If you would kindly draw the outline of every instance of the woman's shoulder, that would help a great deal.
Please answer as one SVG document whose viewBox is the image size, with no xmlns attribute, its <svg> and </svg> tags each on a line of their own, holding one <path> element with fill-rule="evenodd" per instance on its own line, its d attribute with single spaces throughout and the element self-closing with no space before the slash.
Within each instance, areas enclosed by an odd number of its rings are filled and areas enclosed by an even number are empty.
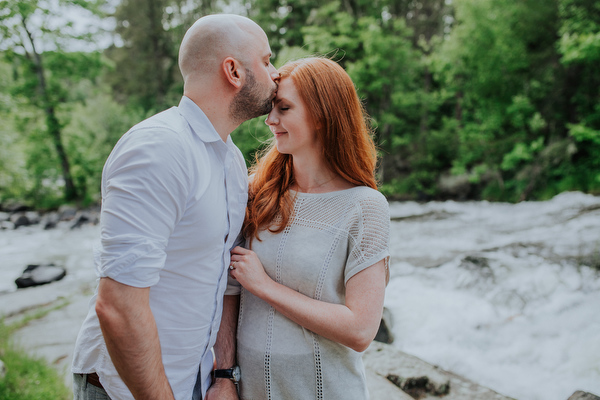
<svg viewBox="0 0 600 400">
<path fill-rule="evenodd" d="M 370 205 L 378 207 L 390 208 L 388 202 L 386 198 L 382 193 L 377 190 L 370 187 L 364 186 L 358 186 L 351 189 L 352 192 L 353 202 L 359 205 L 363 206 Z"/>
</svg>

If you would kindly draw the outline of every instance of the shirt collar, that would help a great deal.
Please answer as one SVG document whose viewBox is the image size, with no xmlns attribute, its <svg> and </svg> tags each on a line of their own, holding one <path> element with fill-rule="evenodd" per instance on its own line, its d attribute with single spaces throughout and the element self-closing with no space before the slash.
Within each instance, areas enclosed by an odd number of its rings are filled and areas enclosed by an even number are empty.
<svg viewBox="0 0 600 400">
<path fill-rule="evenodd" d="M 189 98 L 183 95 L 178 106 L 179 112 L 186 120 L 195 134 L 204 142 L 210 142 L 223 141 L 217 132 L 212 124 L 201 108 L 197 105 Z"/>
</svg>

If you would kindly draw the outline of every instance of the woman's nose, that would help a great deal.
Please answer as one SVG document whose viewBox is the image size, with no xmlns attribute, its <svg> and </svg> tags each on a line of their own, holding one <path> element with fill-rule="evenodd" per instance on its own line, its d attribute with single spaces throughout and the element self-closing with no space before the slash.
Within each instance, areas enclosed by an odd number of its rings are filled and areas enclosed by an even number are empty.
<svg viewBox="0 0 600 400">
<path fill-rule="evenodd" d="M 268 115 L 265 121 L 265 124 L 269 126 L 274 125 L 275 125 L 278 123 L 278 119 L 274 116 L 274 114 L 272 110 Z"/>
</svg>

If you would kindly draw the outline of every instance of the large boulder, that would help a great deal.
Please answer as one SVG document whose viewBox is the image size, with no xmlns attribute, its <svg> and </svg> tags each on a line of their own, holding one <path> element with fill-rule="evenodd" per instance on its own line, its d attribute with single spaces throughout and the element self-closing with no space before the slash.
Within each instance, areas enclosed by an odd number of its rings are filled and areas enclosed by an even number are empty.
<svg viewBox="0 0 600 400">
<path fill-rule="evenodd" d="M 21 276 L 15 280 L 15 282 L 18 288 L 24 288 L 41 285 L 60 280 L 66 276 L 66 271 L 64 268 L 55 266 L 52 262 L 49 264 L 42 264 L 28 265 Z"/>
<path fill-rule="evenodd" d="M 403 352 L 393 346 L 378 342 L 373 342 L 364 354 L 363 359 L 368 379 L 380 382 L 384 379 L 393 384 L 396 388 L 394 396 L 371 396 L 372 400 L 404 399 L 403 395 L 407 394 L 414 398 L 423 400 L 432 399 L 455 400 L 510 400 L 512 399 L 479 385 L 467 379 L 428 363 L 416 357 Z M 385 392 L 394 392 L 387 383 Z M 368 387 L 373 387 L 374 383 L 370 383 Z"/>
<path fill-rule="evenodd" d="M 568 400 L 600 400 L 600 397 L 590 393 L 581 391 L 577 391 L 572 395 L 570 396 Z"/>
</svg>

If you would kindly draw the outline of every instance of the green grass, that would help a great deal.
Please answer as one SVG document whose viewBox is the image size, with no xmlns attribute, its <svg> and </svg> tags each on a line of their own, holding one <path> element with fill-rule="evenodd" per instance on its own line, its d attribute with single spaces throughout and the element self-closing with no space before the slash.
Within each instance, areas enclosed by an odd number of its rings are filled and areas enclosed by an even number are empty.
<svg viewBox="0 0 600 400">
<path fill-rule="evenodd" d="M 58 305 L 54 305 L 49 308 L 39 310 L 27 315 L 16 323 L 7 324 L 0 319 L 0 358 L 4 363 L 7 371 L 5 377 L 0 380 L 0 400 L 63 400 L 72 399 L 72 391 L 65 386 L 63 377 L 56 370 L 49 366 L 44 359 L 32 357 L 23 350 L 15 345 L 11 338 L 13 333 L 31 321 L 42 317 L 52 311 L 67 305 L 68 301 L 62 301 Z"/>
</svg>

